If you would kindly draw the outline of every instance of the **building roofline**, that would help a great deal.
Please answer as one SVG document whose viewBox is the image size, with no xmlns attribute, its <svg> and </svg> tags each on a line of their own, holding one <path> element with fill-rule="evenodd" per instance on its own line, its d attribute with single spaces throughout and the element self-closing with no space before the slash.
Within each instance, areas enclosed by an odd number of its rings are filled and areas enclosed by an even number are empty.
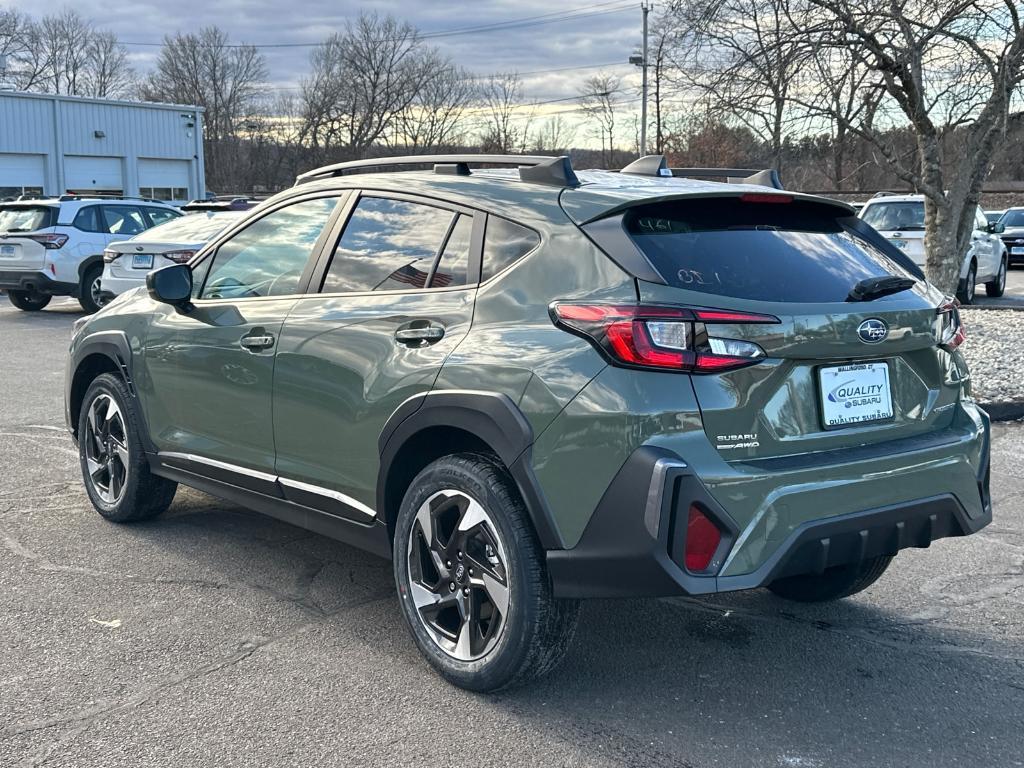
<svg viewBox="0 0 1024 768">
<path fill-rule="evenodd" d="M 173 104 L 159 102 L 135 101 L 120 99 L 111 99 L 31 92 L 6 89 L 0 89 L 0 97 L 27 98 L 54 101 L 63 101 L 77 103 L 88 103 L 104 105 L 151 108 L 177 111 L 186 110 L 201 113 L 205 112 L 205 108 L 195 105 Z"/>
</svg>

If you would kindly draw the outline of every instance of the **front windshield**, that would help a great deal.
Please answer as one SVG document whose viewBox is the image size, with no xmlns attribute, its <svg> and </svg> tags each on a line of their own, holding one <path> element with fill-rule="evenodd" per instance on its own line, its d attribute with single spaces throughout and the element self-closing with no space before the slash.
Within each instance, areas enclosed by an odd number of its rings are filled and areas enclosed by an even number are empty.
<svg viewBox="0 0 1024 768">
<path fill-rule="evenodd" d="M 204 242 L 209 240 L 226 227 L 241 218 L 243 212 L 210 212 L 190 214 L 176 218 L 168 222 L 152 228 L 138 237 L 141 239 L 157 242 Z"/>
<path fill-rule="evenodd" d="M 925 224 L 924 203 L 919 201 L 905 201 L 901 202 L 885 202 L 873 203 L 867 206 L 862 215 L 863 220 L 879 231 L 912 230 L 924 230 Z"/>
<path fill-rule="evenodd" d="M 1013 209 L 1005 212 L 1000 221 L 1005 227 L 1024 227 L 1024 209 Z"/>
</svg>

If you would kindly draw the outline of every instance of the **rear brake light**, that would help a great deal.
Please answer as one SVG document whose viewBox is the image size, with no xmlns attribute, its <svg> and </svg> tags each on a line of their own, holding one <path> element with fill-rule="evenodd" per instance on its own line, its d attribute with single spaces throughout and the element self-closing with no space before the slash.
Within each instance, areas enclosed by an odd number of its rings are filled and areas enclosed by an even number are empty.
<svg viewBox="0 0 1024 768">
<path fill-rule="evenodd" d="M 750 203 L 767 203 L 784 204 L 793 202 L 793 197 L 789 195 L 768 193 L 747 193 L 740 195 L 739 199 L 743 202 Z"/>
<path fill-rule="evenodd" d="M 694 574 L 707 570 L 720 544 L 722 537 L 721 533 L 715 523 L 704 514 L 698 506 L 690 505 L 684 551 L 684 564 L 686 569 Z"/>
<path fill-rule="evenodd" d="M 187 263 L 195 255 L 196 251 L 192 250 L 179 250 L 177 251 L 173 251 L 165 252 L 160 255 L 176 263 Z"/>
<path fill-rule="evenodd" d="M 951 351 L 960 346 L 966 340 L 966 330 L 960 314 L 960 302 L 954 298 L 948 298 L 938 307 L 935 331 L 937 343 L 944 348 Z"/>
<path fill-rule="evenodd" d="M 750 341 L 709 336 L 705 324 L 776 324 L 780 322 L 776 316 L 726 310 L 657 305 L 623 305 L 554 303 L 551 307 L 552 318 L 557 326 L 588 339 L 612 362 L 620 366 L 697 373 L 715 373 L 747 366 L 764 359 L 765 354 L 761 347 Z"/>
<path fill-rule="evenodd" d="M 118 252 L 108 249 L 103 251 L 102 257 L 104 263 L 111 263 L 120 257 L 122 254 Z"/>
<path fill-rule="evenodd" d="M 68 239 L 68 235 L 64 234 L 40 234 L 38 235 L 26 235 L 26 237 L 35 241 L 43 245 L 46 250 L 54 250 L 62 248 L 66 243 Z"/>
</svg>

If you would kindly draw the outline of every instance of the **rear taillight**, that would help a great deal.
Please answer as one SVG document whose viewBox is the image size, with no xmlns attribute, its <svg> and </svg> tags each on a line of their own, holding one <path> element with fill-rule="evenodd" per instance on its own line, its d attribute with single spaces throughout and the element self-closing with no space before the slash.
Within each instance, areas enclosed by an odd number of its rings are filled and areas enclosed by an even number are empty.
<svg viewBox="0 0 1024 768">
<path fill-rule="evenodd" d="M 122 254 L 118 252 L 108 249 L 103 251 L 102 258 L 103 258 L 103 262 L 108 264 L 111 263 L 120 257 Z"/>
<path fill-rule="evenodd" d="M 739 368 L 756 363 L 765 357 L 764 351 L 754 342 L 708 335 L 706 324 L 778 324 L 780 320 L 774 316 L 738 311 L 658 305 L 624 305 L 556 303 L 551 306 L 552 319 L 557 326 L 587 338 L 614 363 L 621 366 L 695 373 L 714 373 Z"/>
<path fill-rule="evenodd" d="M 54 250 L 62 248 L 66 243 L 68 239 L 68 235 L 64 234 L 34 234 L 32 235 L 26 235 L 27 238 L 35 241 L 43 245 L 46 250 Z"/>
<path fill-rule="evenodd" d="M 179 264 L 188 262 L 195 255 L 196 251 L 192 250 L 180 250 L 174 251 L 165 252 L 160 255 L 174 262 Z"/>
<path fill-rule="evenodd" d="M 960 313 L 960 302 L 954 298 L 948 298 L 938 307 L 935 328 L 936 342 L 945 349 L 952 351 L 961 345 L 966 340 L 966 331 Z"/>
<path fill-rule="evenodd" d="M 686 570 L 696 574 L 707 570 L 722 540 L 722 535 L 715 523 L 696 505 L 691 505 L 689 509 L 684 551 L 684 563 Z"/>
</svg>

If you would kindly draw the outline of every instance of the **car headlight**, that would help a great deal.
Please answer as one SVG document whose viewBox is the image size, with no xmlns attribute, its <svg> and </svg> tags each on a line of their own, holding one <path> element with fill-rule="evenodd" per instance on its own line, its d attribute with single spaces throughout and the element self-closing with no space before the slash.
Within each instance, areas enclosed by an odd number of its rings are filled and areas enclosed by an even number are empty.
<svg viewBox="0 0 1024 768">
<path fill-rule="evenodd" d="M 82 330 L 88 322 L 90 318 L 89 316 L 84 316 L 77 319 L 73 322 L 72 329 L 72 339 L 74 339 Z"/>
</svg>

